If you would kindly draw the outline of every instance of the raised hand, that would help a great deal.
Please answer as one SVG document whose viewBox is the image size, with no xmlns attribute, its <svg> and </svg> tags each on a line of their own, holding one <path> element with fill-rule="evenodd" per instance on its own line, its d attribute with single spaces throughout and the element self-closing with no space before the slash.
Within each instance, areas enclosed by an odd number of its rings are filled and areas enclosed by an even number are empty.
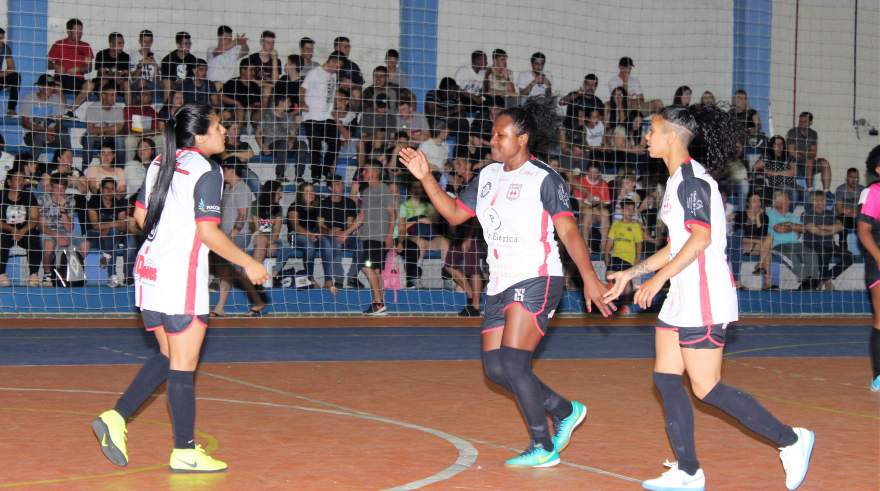
<svg viewBox="0 0 880 491">
<path fill-rule="evenodd" d="M 415 150 L 409 147 L 405 147 L 399 151 L 399 159 L 415 178 L 420 180 L 430 173 L 429 165 L 426 157 L 423 152 Z"/>
</svg>

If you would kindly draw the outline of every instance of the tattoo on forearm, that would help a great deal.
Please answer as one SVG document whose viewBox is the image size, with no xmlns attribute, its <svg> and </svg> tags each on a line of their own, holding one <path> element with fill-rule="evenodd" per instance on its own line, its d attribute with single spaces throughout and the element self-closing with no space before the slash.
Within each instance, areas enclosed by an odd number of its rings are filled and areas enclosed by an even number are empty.
<svg viewBox="0 0 880 491">
<path fill-rule="evenodd" d="M 647 262 L 642 262 L 637 265 L 629 270 L 633 278 L 640 277 L 653 271 L 648 267 Z"/>
</svg>

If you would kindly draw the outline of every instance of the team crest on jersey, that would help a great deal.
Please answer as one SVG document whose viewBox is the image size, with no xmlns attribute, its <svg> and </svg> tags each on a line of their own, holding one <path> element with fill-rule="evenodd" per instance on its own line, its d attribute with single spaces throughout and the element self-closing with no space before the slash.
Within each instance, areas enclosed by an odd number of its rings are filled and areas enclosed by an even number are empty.
<svg viewBox="0 0 880 491">
<path fill-rule="evenodd" d="M 509 186 L 508 191 L 506 196 L 508 200 L 515 200 L 520 197 L 522 188 L 522 184 L 518 183 L 514 183 Z"/>
<path fill-rule="evenodd" d="M 492 182 L 486 182 L 480 191 L 480 197 L 482 198 L 487 196 L 491 190 L 492 186 Z"/>
</svg>

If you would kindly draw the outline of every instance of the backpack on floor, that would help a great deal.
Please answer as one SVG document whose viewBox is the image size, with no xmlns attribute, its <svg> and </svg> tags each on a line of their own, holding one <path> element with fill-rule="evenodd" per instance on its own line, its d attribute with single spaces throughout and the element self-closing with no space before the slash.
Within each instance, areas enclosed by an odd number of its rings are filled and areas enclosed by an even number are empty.
<svg viewBox="0 0 880 491">
<path fill-rule="evenodd" d="M 52 274 L 56 286 L 65 287 L 81 287 L 85 285 L 86 278 L 83 259 L 74 246 L 69 246 L 64 248 L 59 248 L 56 255 L 56 265 L 53 269 Z"/>
</svg>

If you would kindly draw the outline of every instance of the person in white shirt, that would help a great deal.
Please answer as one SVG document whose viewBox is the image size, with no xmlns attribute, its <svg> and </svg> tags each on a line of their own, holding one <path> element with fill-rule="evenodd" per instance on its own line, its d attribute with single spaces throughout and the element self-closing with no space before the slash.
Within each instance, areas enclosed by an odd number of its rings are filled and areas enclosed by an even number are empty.
<svg viewBox="0 0 880 491">
<path fill-rule="evenodd" d="M 584 300 L 588 309 L 594 303 L 605 316 L 610 315 L 612 309 L 601 301 L 606 289 L 597 278 L 570 206 L 568 186 L 555 170 L 531 156 L 542 152 L 556 136 L 558 123 L 555 101 L 549 98 L 531 98 L 524 106 L 503 110 L 494 122 L 491 145 L 493 163 L 485 167 L 455 199 L 448 196 L 433 177 L 426 155 L 411 149 L 400 150 L 401 161 L 422 184 L 435 209 L 454 227 L 473 217 L 478 217 L 488 247 L 489 281 L 482 331 L 483 369 L 488 378 L 513 394 L 527 422 L 532 444 L 525 452 L 505 462 L 509 467 L 549 467 L 559 463 L 559 452 L 566 447 L 574 430 L 587 413 L 582 403 L 565 399 L 541 382 L 531 370 L 532 358 L 563 293 L 563 268 L 559 253 L 559 242 L 563 243 L 585 282 Z M 547 411 L 554 418 L 556 432 L 551 435 L 547 422 Z"/>
<path fill-rule="evenodd" d="M 213 83 L 218 93 L 222 90 L 223 84 L 239 75 L 239 59 L 249 54 L 248 39 L 245 34 L 234 35 L 230 26 L 222 25 L 217 28 L 217 46 L 207 52 L 207 80 Z"/>
<path fill-rule="evenodd" d="M 418 150 L 424 154 L 427 159 L 432 171 L 444 174 L 449 171 L 448 165 L 449 157 L 449 147 L 446 141 L 449 134 L 446 121 L 441 119 L 436 119 L 430 131 L 430 138 L 424 141 L 418 146 Z"/>
<path fill-rule="evenodd" d="M 303 126 L 309 141 L 311 174 L 313 181 L 330 177 L 334 174 L 337 154 L 340 143 L 340 135 L 333 116 L 334 104 L 337 88 L 337 75 L 342 65 L 344 58 L 342 53 L 334 50 L 323 65 L 309 71 L 300 88 L 300 94 L 301 108 L 303 112 Z M 322 157 L 322 144 L 327 145 Z"/>
<path fill-rule="evenodd" d="M 634 300 L 642 308 L 648 308 L 665 283 L 670 280 L 670 287 L 660 312 L 655 333 L 656 354 L 653 378 L 662 400 L 668 436 L 677 459 L 660 477 L 645 481 L 643 487 L 650 490 L 705 489 L 705 477 L 696 456 L 691 402 L 683 386 L 682 374 L 687 371 L 694 394 L 698 399 L 719 409 L 779 448 L 788 490 L 797 489 L 807 473 L 814 440 L 814 433 L 802 428 L 793 428 L 780 422 L 747 393 L 721 383 L 723 351 L 727 326 L 738 319 L 737 295 L 725 252 L 727 235 L 724 204 L 717 185 L 710 172 L 722 172 L 735 155 L 740 135 L 735 119 L 716 106 L 668 106 L 653 117 L 647 139 L 650 156 L 664 160 L 670 174 L 659 213 L 669 233 L 669 243 L 648 259 L 625 271 L 610 273 L 607 277 L 615 283 L 606 295 L 608 301 L 616 299 L 632 279 L 650 272 L 656 274 L 638 287 Z M 698 136 L 705 147 L 706 165 L 702 165 L 689 156 L 688 145 Z"/>
<path fill-rule="evenodd" d="M 625 56 L 619 59 L 618 70 L 618 74 L 614 77 L 610 78 L 608 82 L 609 95 L 618 87 L 623 87 L 630 98 L 629 108 L 639 108 L 644 102 L 644 98 L 641 86 L 639 81 L 636 77 L 631 75 L 632 68 L 634 68 L 634 64 L 632 58 Z"/>
<path fill-rule="evenodd" d="M 531 69 L 520 73 L 517 79 L 516 87 L 520 95 L 525 97 L 548 96 L 552 96 L 552 85 L 550 76 L 544 69 L 546 61 L 546 56 L 540 52 L 535 52 L 530 59 Z"/>
<path fill-rule="evenodd" d="M 454 78 L 457 84 L 461 89 L 462 101 L 467 111 L 479 110 L 483 106 L 484 98 L 482 94 L 484 82 L 487 72 L 487 54 L 479 49 L 471 53 L 471 61 L 470 65 L 460 67 L 456 72 Z"/>
</svg>

